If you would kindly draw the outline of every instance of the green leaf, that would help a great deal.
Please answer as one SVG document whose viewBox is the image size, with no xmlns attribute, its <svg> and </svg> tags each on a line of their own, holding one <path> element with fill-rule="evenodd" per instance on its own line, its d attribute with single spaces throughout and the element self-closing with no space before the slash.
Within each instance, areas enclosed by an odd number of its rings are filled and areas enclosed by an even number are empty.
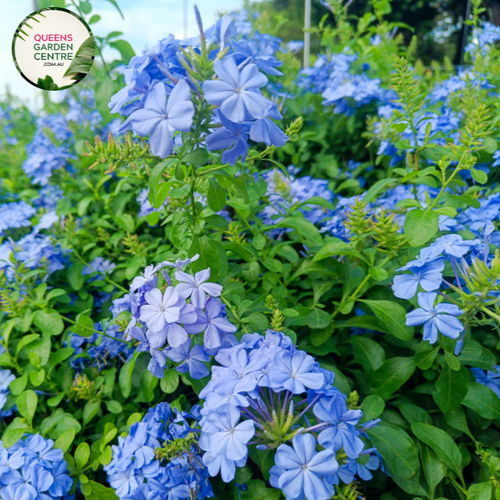
<svg viewBox="0 0 500 500">
<path fill-rule="evenodd" d="M 37 87 L 43 90 L 51 90 L 49 91 L 59 90 L 59 89 L 58 85 L 54 83 L 53 79 L 50 75 L 46 75 L 44 79 L 40 78 L 38 78 L 37 83 Z"/>
<path fill-rule="evenodd" d="M 480 184 L 485 184 L 488 180 L 488 176 L 484 171 L 472 168 L 470 170 L 471 175 L 474 180 Z"/>
<path fill-rule="evenodd" d="M 432 419 L 428 413 L 424 409 L 412 404 L 408 403 L 402 403 L 398 404 L 398 408 L 407 421 L 411 424 L 416 422 L 420 422 L 432 424 Z"/>
<path fill-rule="evenodd" d="M 410 480 L 418 474 L 420 470 L 420 465 L 416 445 L 406 432 L 401 429 L 383 426 L 378 426 L 367 431 L 368 436 L 383 458 L 386 466 L 391 475 L 396 475 L 405 480 Z"/>
<path fill-rule="evenodd" d="M 122 394 L 124 398 L 128 398 L 130 394 L 132 385 L 132 375 L 135 365 L 136 358 L 134 357 L 122 366 L 120 370 L 119 377 L 119 386 Z"/>
<path fill-rule="evenodd" d="M 125 40 L 116 40 L 108 43 L 109 46 L 119 51 L 121 58 L 123 62 L 128 64 L 131 58 L 135 56 L 135 52 L 130 43 Z"/>
<path fill-rule="evenodd" d="M 281 228 L 290 228 L 295 229 L 300 236 L 305 240 L 305 244 L 309 246 L 321 245 L 322 241 L 322 237 L 318 229 L 310 222 L 302 218 L 296 217 L 286 217 L 275 226 Z"/>
<path fill-rule="evenodd" d="M 493 491 L 493 485 L 489 482 L 478 483 L 473 485 L 468 489 L 467 494 L 467 500 L 491 500 L 492 495 Z"/>
<path fill-rule="evenodd" d="M 209 155 L 207 150 L 203 148 L 197 148 L 186 155 L 181 160 L 185 162 L 197 166 L 201 166 L 207 163 L 209 159 Z"/>
<path fill-rule="evenodd" d="M 71 265 L 67 271 L 67 275 L 69 283 L 73 290 L 77 291 L 81 289 L 84 283 L 84 276 L 82 273 L 84 267 L 84 263 L 78 262 Z"/>
<path fill-rule="evenodd" d="M 87 463 L 90 456 L 90 446 L 85 442 L 81 442 L 77 448 L 74 454 L 75 464 L 77 469 L 81 470 Z"/>
<path fill-rule="evenodd" d="M 352 346 L 355 360 L 362 366 L 366 374 L 369 376 L 385 362 L 386 358 L 384 349 L 376 342 L 370 338 L 359 335 L 354 335 L 349 338 Z"/>
<path fill-rule="evenodd" d="M 457 473 L 461 478 L 462 474 L 462 456 L 459 449 L 451 437 L 448 433 L 438 428 L 428 424 L 422 423 L 414 423 L 411 427 L 412 431 L 418 439 L 430 447 L 444 464 Z"/>
<path fill-rule="evenodd" d="M 22 393 L 25 389 L 28 381 L 28 374 L 25 373 L 23 376 L 19 377 L 12 381 L 9 385 L 10 392 L 14 395 L 18 395 Z"/>
<path fill-rule="evenodd" d="M 211 272 L 211 281 L 215 281 L 218 275 L 218 271 L 220 264 L 220 259 L 217 247 L 213 241 L 205 235 L 202 236 L 197 236 L 193 237 L 193 240 L 188 252 L 189 257 L 193 257 L 197 253 L 199 256 L 198 260 L 192 263 L 191 266 L 192 270 L 196 272 L 209 268 Z"/>
<path fill-rule="evenodd" d="M 75 55 L 73 60 L 64 75 L 64 76 L 82 74 L 87 74 L 90 70 L 92 66 L 95 55 L 96 48 L 95 41 L 94 37 L 91 35 L 84 41 L 77 51 Z"/>
<path fill-rule="evenodd" d="M 321 329 L 327 327 L 331 322 L 331 316 L 327 312 L 323 310 L 318 308 L 314 308 L 314 309 L 310 311 L 306 318 L 307 324 L 311 329 Z"/>
<path fill-rule="evenodd" d="M 226 192 L 224 188 L 214 179 L 210 179 L 208 188 L 207 193 L 207 201 L 210 208 L 212 210 L 215 212 L 222 210 L 226 205 Z"/>
<path fill-rule="evenodd" d="M 122 214 L 115 217 L 115 220 L 118 225 L 119 226 L 126 231 L 133 233 L 135 228 L 135 223 L 133 217 L 129 214 Z"/>
<path fill-rule="evenodd" d="M 116 494 L 114 489 L 105 486 L 101 484 L 91 480 L 85 485 L 88 485 L 91 492 L 85 495 L 85 500 L 119 500 Z"/>
<path fill-rule="evenodd" d="M 374 395 L 368 395 L 363 401 L 361 405 L 361 409 L 363 412 L 363 416 L 361 422 L 363 423 L 377 418 L 381 415 L 385 408 L 385 403 L 382 398 Z"/>
<path fill-rule="evenodd" d="M 414 356 L 415 362 L 420 369 L 425 370 L 429 369 L 432 365 L 439 351 L 439 347 L 436 348 L 417 352 Z"/>
<path fill-rule="evenodd" d="M 387 279 L 388 278 L 388 274 L 386 270 L 380 267 L 373 266 L 369 268 L 369 273 L 372 278 L 376 281 L 382 281 Z"/>
<path fill-rule="evenodd" d="M 169 368 L 171 369 L 165 370 L 164 375 L 160 382 L 160 386 L 163 392 L 170 394 L 176 391 L 179 384 L 179 373 L 173 368 Z"/>
<path fill-rule="evenodd" d="M 247 485 L 247 491 L 241 491 L 241 500 L 280 500 L 281 496 L 281 492 L 279 489 L 271 488 L 267 488 L 265 482 L 261 480 L 251 480 L 246 483 Z"/>
<path fill-rule="evenodd" d="M 409 379 L 415 370 L 416 366 L 412 357 L 394 357 L 384 362 L 382 366 L 373 372 L 370 382 L 370 391 L 374 394 L 379 396 L 384 399 L 387 399 Z"/>
<path fill-rule="evenodd" d="M 35 325 L 39 327 L 41 331 L 45 334 L 52 335 L 58 335 L 62 333 L 64 329 L 64 323 L 61 317 L 58 312 L 52 309 L 45 309 L 37 312 L 34 321 Z"/>
<path fill-rule="evenodd" d="M 86 425 L 95 417 L 101 406 L 101 400 L 99 399 L 88 400 L 84 407 L 83 412 L 83 424 Z"/>
<path fill-rule="evenodd" d="M 17 346 L 16 351 L 16 356 L 18 355 L 25 346 L 35 341 L 40 338 L 40 334 L 30 334 L 23 337 L 22 337 Z"/>
<path fill-rule="evenodd" d="M 159 208 L 161 205 L 161 203 L 157 203 L 157 198 L 158 190 L 167 183 L 158 183 L 162 178 L 163 171 L 168 167 L 174 163 L 170 158 L 169 160 L 165 160 L 155 165 L 153 169 L 151 170 L 149 180 L 149 184 L 148 199 L 151 205 L 155 208 Z M 168 183 L 167 186 L 171 186 Z"/>
<path fill-rule="evenodd" d="M 106 407 L 109 412 L 116 414 L 120 414 L 123 410 L 122 406 L 119 402 L 114 400 L 109 400 L 111 401 L 105 401 Z"/>
<path fill-rule="evenodd" d="M 85 315 L 80 315 L 77 319 L 77 325 L 72 325 L 73 332 L 80 336 L 84 337 L 88 337 L 92 335 L 94 330 L 94 322 L 89 316 Z"/>
<path fill-rule="evenodd" d="M 6 449 L 10 447 L 16 443 L 22 438 L 26 431 L 26 429 L 15 428 L 13 429 L 8 429 L 3 433 L 2 438 L 2 443 L 4 448 Z"/>
<path fill-rule="evenodd" d="M 462 402 L 463 405 L 468 407 L 477 412 L 481 417 L 489 419 L 500 418 L 500 400 L 496 394 L 490 388 L 476 382 L 470 382 L 467 394 Z"/>
<path fill-rule="evenodd" d="M 253 312 L 244 319 L 248 321 L 251 331 L 265 331 L 268 326 L 268 319 L 263 313 Z"/>
<path fill-rule="evenodd" d="M 423 245 L 431 239 L 435 235 L 438 230 L 439 222 L 439 213 L 431 212 L 415 209 L 408 212 L 404 226 L 404 230 L 407 241 L 409 242 L 411 246 L 416 247 Z"/>
<path fill-rule="evenodd" d="M 363 300 L 363 302 L 368 305 L 375 315 L 384 325 L 391 334 L 402 340 L 408 341 L 413 338 L 413 328 L 406 326 L 406 310 L 396 302 L 384 300 L 377 301 L 371 300 Z"/>
<path fill-rule="evenodd" d="M 75 438 L 76 434 L 77 433 L 73 430 L 68 430 L 60 435 L 57 439 L 54 444 L 54 448 L 59 449 L 61 449 L 65 454 L 69 450 Z"/>
<path fill-rule="evenodd" d="M 313 258 L 313 263 L 333 256 L 340 255 L 346 255 L 352 253 L 352 248 L 349 244 L 341 242 L 329 242 L 320 249 Z"/>
<path fill-rule="evenodd" d="M 436 389 L 439 395 L 437 403 L 442 412 L 446 413 L 454 408 L 458 407 L 467 394 L 469 379 L 469 373 L 467 369 L 459 366 L 459 372 L 452 370 L 448 364 L 446 364 L 443 369 L 439 378 L 436 383 Z"/>
<path fill-rule="evenodd" d="M 453 428 L 462 431 L 474 440 L 475 439 L 470 430 L 468 426 L 464 410 L 462 406 L 458 406 L 457 408 L 444 414 L 445 419 L 447 424 Z"/>
<path fill-rule="evenodd" d="M 27 421 L 31 428 L 33 422 L 33 418 L 35 414 L 38 403 L 38 397 L 36 393 L 31 390 L 27 390 L 20 394 L 17 398 L 16 402 L 19 412 Z"/>
<path fill-rule="evenodd" d="M 383 189 L 390 184 L 398 181 L 395 179 L 387 179 L 387 178 L 378 181 L 368 190 L 363 198 L 363 203 L 367 204 L 374 200 Z"/>
<path fill-rule="evenodd" d="M 446 475 L 447 467 L 439 460 L 437 456 L 431 448 L 425 445 L 422 445 L 421 457 L 422 459 L 422 467 L 426 481 L 429 487 L 430 498 L 434 498 L 434 493 L 435 489 Z"/>
</svg>

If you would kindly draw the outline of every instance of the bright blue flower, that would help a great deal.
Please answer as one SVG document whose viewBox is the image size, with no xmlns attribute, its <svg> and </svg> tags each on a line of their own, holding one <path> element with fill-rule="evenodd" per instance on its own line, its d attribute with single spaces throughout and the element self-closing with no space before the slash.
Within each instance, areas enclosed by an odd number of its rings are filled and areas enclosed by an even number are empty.
<svg viewBox="0 0 500 500">
<path fill-rule="evenodd" d="M 45 185 L 39 192 L 39 197 L 34 199 L 33 202 L 34 206 L 38 208 L 43 208 L 51 212 L 55 211 L 57 206 L 58 201 L 63 198 L 63 191 L 59 188 L 55 186 L 49 185 Z"/>
<path fill-rule="evenodd" d="M 165 159 L 170 154 L 173 148 L 172 133 L 176 131 L 186 132 L 190 130 L 194 114 L 194 106 L 191 100 L 191 91 L 186 81 L 182 80 L 174 87 L 167 101 L 166 86 L 160 82 L 155 84 L 152 89 L 147 95 L 144 102 L 144 108 L 135 110 L 123 125 L 121 131 L 131 126 L 135 133 L 141 136 L 149 136 L 149 143 L 153 154 Z"/>
<path fill-rule="evenodd" d="M 406 326 L 417 326 L 423 324 L 423 339 L 433 344 L 438 340 L 438 331 L 450 338 L 457 339 L 464 328 L 461 322 L 455 316 L 461 316 L 463 312 L 457 305 L 442 303 L 434 305 L 438 293 L 418 293 L 418 303 L 420 307 L 406 314 Z"/>
<path fill-rule="evenodd" d="M 176 288 L 177 291 L 180 297 L 184 299 L 191 298 L 191 302 L 193 306 L 200 309 L 204 309 L 207 303 L 207 295 L 214 297 L 219 297 L 222 290 L 222 286 L 215 283 L 208 282 L 210 275 L 210 268 L 197 272 L 194 276 L 178 270 L 175 275 L 177 280 L 181 282 Z"/>
<path fill-rule="evenodd" d="M 300 394 L 306 391 L 306 388 L 313 389 L 319 389 L 324 383 L 324 375 L 316 369 L 314 358 L 306 354 L 305 351 L 298 351 L 293 354 L 287 351 L 282 351 L 274 357 L 274 367 L 269 376 L 272 389 L 283 388 L 290 391 L 294 394 Z"/>
<path fill-rule="evenodd" d="M 443 279 L 442 274 L 444 267 L 444 261 L 440 259 L 429 263 L 428 263 L 421 267 L 412 269 L 410 274 L 397 275 L 394 279 L 392 288 L 396 297 L 409 300 L 415 296 L 419 285 L 426 291 L 433 291 L 439 289 Z"/>
<path fill-rule="evenodd" d="M 56 147 L 51 141 L 41 130 L 37 130 L 31 143 L 25 148 L 28 156 L 23 165 L 24 172 L 31 178 L 34 184 L 39 184 L 43 186 L 47 185 L 52 174 L 52 170 L 62 168 L 66 166 L 69 159 L 74 158 L 64 146 Z"/>
<path fill-rule="evenodd" d="M 333 396 L 323 398 L 313 406 L 313 411 L 316 417 L 330 425 L 324 430 L 322 430 L 318 438 L 318 442 L 325 448 L 329 448 L 336 452 L 343 448 L 344 451 L 349 458 L 357 458 L 363 449 L 364 444 L 360 437 L 360 433 L 355 427 L 362 415 L 361 410 L 348 410 L 345 398 L 340 393 Z"/>
<path fill-rule="evenodd" d="M 259 69 L 268 74 L 278 76 L 283 76 L 282 72 L 276 69 L 277 67 L 281 67 L 283 63 L 282 61 L 278 61 L 274 56 L 270 55 L 259 56 L 255 55 L 249 42 L 245 40 L 241 40 L 239 41 L 231 41 L 231 47 L 234 52 L 231 56 L 235 59 L 238 66 L 240 66 L 244 61 L 247 65 L 250 62 L 256 65 Z"/>
<path fill-rule="evenodd" d="M 237 331 L 236 327 L 229 322 L 222 314 L 222 304 L 220 299 L 210 299 L 204 311 L 197 309 L 197 317 L 196 322 L 186 326 L 186 331 L 191 334 L 204 332 L 204 345 L 206 349 L 215 349 L 221 346 L 222 342 L 221 336 L 225 333 L 231 334 Z"/>
<path fill-rule="evenodd" d="M 209 103 L 220 107 L 220 111 L 226 118 L 235 123 L 242 123 L 250 118 L 257 119 L 264 118 L 274 104 L 259 93 L 257 89 L 266 85 L 267 79 L 258 69 L 255 64 L 248 64 L 240 72 L 233 58 L 227 57 L 222 60 L 217 60 L 214 64 L 214 69 L 220 80 L 208 80 L 203 83 L 203 89 L 205 98 Z"/>
<path fill-rule="evenodd" d="M 278 485 L 288 499 L 297 499 L 303 496 L 308 500 L 329 500 L 334 494 L 333 486 L 326 481 L 325 476 L 336 473 L 339 465 L 332 450 L 325 450 L 316 453 L 316 440 L 312 434 L 298 434 L 293 439 L 293 448 L 286 444 L 280 445 L 275 456 L 275 467 L 280 469 Z"/>
<path fill-rule="evenodd" d="M 427 259 L 434 259 L 443 254 L 457 258 L 461 258 L 470 251 L 471 247 L 477 243 L 477 241 L 465 241 L 459 234 L 449 234 L 439 238 L 427 248 L 425 254 Z"/>
<path fill-rule="evenodd" d="M 486 386 L 493 390 L 500 399 L 500 366 L 495 365 L 496 372 L 485 370 L 478 368 L 471 368 L 471 370 L 475 376 L 476 382 Z"/>
<path fill-rule="evenodd" d="M 169 349 L 165 351 L 166 356 L 173 361 L 181 364 L 175 368 L 179 373 L 185 373 L 189 371 L 190 376 L 195 379 L 201 379 L 209 375 L 208 369 L 204 363 L 210 361 L 210 357 L 205 352 L 202 346 L 195 344 L 191 350 L 191 339 L 188 339 L 184 344 L 176 348 Z"/>
<path fill-rule="evenodd" d="M 240 411 L 229 403 L 221 407 L 215 412 L 210 413 L 206 418 L 207 423 L 212 427 L 212 433 L 205 437 L 206 439 L 200 442 L 201 448 L 216 456 L 224 455 L 227 459 L 235 461 L 244 459 L 248 453 L 247 445 L 254 435 L 255 431 L 253 421 L 247 420 L 239 423 L 240 417 Z"/>
<path fill-rule="evenodd" d="M 288 137 L 270 118 L 266 117 L 255 121 L 250 130 L 250 138 L 256 142 L 262 142 L 269 146 L 281 147 L 288 141 Z"/>
<path fill-rule="evenodd" d="M 37 210 L 30 205 L 23 201 L 18 202 L 13 202 L 0 205 L 0 236 L 3 235 L 6 230 L 15 228 L 26 227 L 32 225 L 30 220 L 35 214 Z"/>
<path fill-rule="evenodd" d="M 251 126 L 247 123 L 238 124 L 231 122 L 221 115 L 221 122 L 223 127 L 216 129 L 206 137 L 207 148 L 211 151 L 224 150 L 222 154 L 222 162 L 227 163 L 234 166 L 238 160 L 245 161 L 248 151 L 248 139 Z"/>
</svg>

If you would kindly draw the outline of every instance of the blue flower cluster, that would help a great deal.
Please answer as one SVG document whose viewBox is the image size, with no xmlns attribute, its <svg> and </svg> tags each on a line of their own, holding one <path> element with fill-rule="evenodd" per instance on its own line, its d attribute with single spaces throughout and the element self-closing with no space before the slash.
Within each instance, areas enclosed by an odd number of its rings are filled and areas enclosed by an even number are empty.
<svg viewBox="0 0 500 500">
<path fill-rule="evenodd" d="M 135 350 L 125 339 L 125 335 L 119 325 L 108 322 L 101 322 L 93 324 L 96 331 L 91 335 L 86 337 L 75 334 L 72 335 L 69 341 L 71 347 L 74 348 L 74 355 L 70 361 L 72 367 L 77 370 L 82 370 L 86 367 L 88 359 L 91 361 L 90 365 L 98 368 L 99 371 L 107 367 L 112 359 L 119 358 L 124 363 L 131 359 Z M 110 309 L 114 321 L 122 311 L 129 311 L 128 295 L 114 300 Z"/>
<path fill-rule="evenodd" d="M 5 448 L 0 444 L 0 497 L 4 500 L 54 500 L 58 499 L 71 500 L 75 495 L 69 495 L 73 481 L 67 473 L 67 464 L 63 457 L 63 450 L 53 448 L 54 444 L 52 440 L 43 438 L 39 433 L 20 440 L 9 448 Z"/>
<path fill-rule="evenodd" d="M 25 148 L 28 156 L 23 165 L 23 169 L 27 175 L 31 178 L 34 184 L 39 184 L 43 186 L 47 185 L 51 176 L 53 170 L 65 167 L 70 159 L 74 158 L 66 146 L 56 146 L 45 134 L 42 129 L 38 129 L 35 134 L 31 143 Z"/>
<path fill-rule="evenodd" d="M 113 453 L 112 461 L 104 468 L 108 475 L 108 481 L 115 490 L 120 500 L 146 500 L 157 499 L 188 500 L 196 499 L 202 500 L 213 495 L 208 472 L 201 459 L 197 436 L 199 432 L 198 423 L 200 416 L 200 407 L 194 406 L 190 413 L 175 411 L 175 415 L 168 403 L 160 403 L 155 408 L 151 408 L 141 422 L 134 423 L 126 437 L 119 437 L 119 444 L 112 447 Z"/>
<path fill-rule="evenodd" d="M 0 411 L 0 417 L 7 417 L 12 415 L 12 410 L 3 410 L 4 407 L 7 401 L 7 395 L 10 393 L 9 388 L 10 383 L 14 381 L 16 378 L 14 374 L 12 374 L 10 370 L 6 369 L 7 370 L 0 370 Z M 5 352 L 5 348 L 2 347 L 3 352 Z"/>
<path fill-rule="evenodd" d="M 381 88 L 381 80 L 369 78 L 365 73 L 355 75 L 350 65 L 358 59 L 358 55 L 342 53 L 330 56 L 320 55 L 312 67 L 303 69 L 300 73 L 296 83 L 304 91 L 321 94 L 324 99 L 323 104 L 327 106 L 333 105 L 335 114 L 352 115 L 356 108 L 373 102 L 378 103 L 388 103 L 396 98 L 394 92 Z M 363 64 L 363 69 L 367 70 L 369 66 Z"/>
<path fill-rule="evenodd" d="M 281 146 L 289 139 L 273 121 L 281 118 L 276 104 L 262 95 L 260 90 L 269 80 L 260 70 L 273 75 L 282 74 L 276 68 L 283 64 L 273 56 L 277 49 L 274 37 L 268 39 L 262 35 L 252 41 L 234 39 L 237 35 L 237 29 L 229 16 L 224 16 L 217 25 L 205 31 L 207 38 L 217 40 L 220 45 L 220 52 L 227 54 L 221 60 L 216 50 L 209 53 L 214 62 L 214 69 L 217 79 L 195 82 L 203 91 L 205 100 L 216 107 L 212 119 L 215 130 L 206 137 L 208 150 L 215 151 L 223 150 L 222 161 L 234 165 L 238 159 L 245 160 L 248 150 L 248 139 L 268 145 Z M 171 34 L 144 55 L 133 57 L 124 72 L 126 86 L 111 98 L 109 105 L 111 111 L 128 117 L 118 131 L 123 132 L 131 128 L 138 136 L 148 136 L 152 153 L 164 158 L 170 155 L 175 145 L 180 143 L 178 132 L 190 132 L 195 110 L 192 100 L 195 83 L 187 74 L 181 63 L 180 47 L 192 46 L 196 50 L 200 49 L 200 37 L 179 42 Z"/>
<path fill-rule="evenodd" d="M 45 209 L 49 212 L 54 212 L 56 209 L 58 201 L 63 198 L 63 191 L 58 187 L 50 185 L 46 185 L 39 190 L 39 196 L 33 200 L 34 207 Z"/>
<path fill-rule="evenodd" d="M 317 197 L 332 204 L 335 195 L 328 187 L 328 180 L 314 179 L 310 176 L 297 177 L 293 174 L 298 174 L 298 170 L 292 166 L 288 168 L 289 174 L 287 178 L 283 172 L 277 169 L 272 169 L 262 172 L 261 177 L 267 184 L 267 193 L 269 203 L 259 214 L 265 224 L 273 225 L 278 223 L 285 216 L 289 209 L 305 203 L 313 197 Z M 305 219 L 314 224 L 319 224 L 325 221 L 331 215 L 331 211 L 317 205 L 306 205 L 298 208 L 304 215 Z"/>
<path fill-rule="evenodd" d="M 470 54 L 474 60 L 476 56 L 476 51 L 479 51 L 483 56 L 487 54 L 491 47 L 491 45 L 500 40 L 500 28 L 488 22 L 485 22 L 473 32 L 472 39 L 465 48 L 465 51 Z"/>
<path fill-rule="evenodd" d="M 496 365 L 494 367 L 496 372 L 480 369 L 482 368 L 471 368 L 471 370 L 475 376 L 476 382 L 481 384 L 493 390 L 500 399 L 500 366 Z"/>
<path fill-rule="evenodd" d="M 8 240 L 0 245 L 0 270 L 4 269 L 8 279 L 12 279 L 15 271 L 12 269 L 11 256 L 19 263 L 30 269 L 45 267 L 49 275 L 64 268 L 66 261 L 65 255 L 67 251 L 63 250 L 59 242 L 54 243 L 49 236 L 40 234 L 35 231 L 16 242 Z"/>
<path fill-rule="evenodd" d="M 5 231 L 9 229 L 31 226 L 31 218 L 36 214 L 36 209 L 24 201 L 13 202 L 0 205 L 0 236 L 4 235 Z"/>
<path fill-rule="evenodd" d="M 156 266 L 148 266 L 142 275 L 133 279 L 127 299 L 132 317 L 126 331 L 129 336 L 139 341 L 138 352 L 150 352 L 151 358 L 148 368 L 158 378 L 163 377 L 163 369 L 168 358 L 177 363 L 181 363 L 176 369 L 182 373 L 189 371 L 194 378 L 202 378 L 209 373 L 203 362 L 209 361 L 209 356 L 217 353 L 220 349 L 238 343 L 234 335 L 236 327 L 227 320 L 224 307 L 219 297 L 223 287 L 210 281 L 210 268 L 197 272 L 194 276 L 183 271 L 184 267 L 197 259 L 197 255 L 190 259 L 179 260 L 175 263 L 164 262 Z M 203 333 L 203 345 L 192 345 L 192 339 L 188 336 Z M 173 287 L 171 278 L 163 268 L 174 268 L 177 284 Z M 166 284 L 159 289 L 157 274 L 161 269 Z"/>
<path fill-rule="evenodd" d="M 370 471 L 379 468 L 380 461 L 374 449 L 369 446 L 364 432 L 379 422 L 373 421 L 358 426 L 363 411 L 349 408 L 346 397 L 333 386 L 334 374 L 324 369 L 308 353 L 296 349 L 291 339 L 284 334 L 268 330 L 265 337 L 256 333 L 243 335 L 241 344 L 220 350 L 215 358 L 219 365 L 212 366 L 212 378 L 200 395 L 205 401 L 202 411 L 200 447 L 206 451 L 202 460 L 213 477 L 220 473 L 223 480 L 228 482 L 234 479 L 236 468 L 244 466 L 248 458 L 249 446 L 256 445 L 257 450 L 276 449 L 275 464 L 271 470 L 271 484 L 282 490 L 288 499 L 326 500 L 332 497 L 339 481 L 351 483 L 355 475 L 365 480 L 373 478 Z M 341 451 L 343 457 L 340 464 L 338 455 Z"/>
<path fill-rule="evenodd" d="M 398 270 L 407 272 L 394 277 L 393 290 L 396 297 L 409 300 L 415 296 L 419 287 L 425 291 L 418 293 L 418 303 L 420 307 L 407 314 L 406 325 L 411 326 L 423 325 L 423 338 L 433 344 L 438 340 L 438 332 L 453 339 L 457 339 L 465 329 L 457 316 L 461 316 L 463 312 L 457 305 L 436 301 L 441 285 L 449 288 L 451 284 L 442 276 L 445 269 L 445 263 L 449 263 L 455 278 L 455 286 L 462 288 L 461 275 L 466 275 L 468 267 L 466 257 L 473 259 L 483 255 L 488 244 L 479 239 L 471 240 L 464 240 L 460 234 L 447 234 L 440 237 L 428 247 L 422 249 L 418 257 Z"/>
</svg>

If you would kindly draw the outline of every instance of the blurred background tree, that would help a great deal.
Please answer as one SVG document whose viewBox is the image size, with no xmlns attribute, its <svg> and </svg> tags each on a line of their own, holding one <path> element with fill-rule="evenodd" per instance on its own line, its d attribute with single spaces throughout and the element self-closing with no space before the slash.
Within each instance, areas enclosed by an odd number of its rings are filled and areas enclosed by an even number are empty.
<svg viewBox="0 0 500 500">
<path fill-rule="evenodd" d="M 460 56 L 462 49 L 464 31 L 465 27 L 463 21 L 467 11 L 467 0 L 394 0 L 392 4 L 391 12 L 386 16 L 386 20 L 401 24 L 399 29 L 404 35 L 408 43 L 415 34 L 418 40 L 418 56 L 426 65 L 433 60 L 442 60 L 445 55 L 456 64 L 460 64 Z M 252 8 L 257 10 L 273 19 L 270 28 L 274 28 L 277 34 L 286 41 L 303 39 L 304 12 L 305 0 L 266 0 L 262 2 L 252 4 Z M 334 23 L 334 16 L 317 0 L 312 0 L 312 15 L 311 26 L 317 26 L 323 17 L 327 15 L 327 23 Z M 500 25 L 500 0 L 484 0 L 484 6 L 488 9 L 483 18 L 488 19 L 496 25 Z M 370 0 L 352 0 L 349 5 L 348 13 L 354 17 L 360 17 L 366 12 L 373 11 Z M 319 36 L 313 34 L 311 42 L 311 54 L 319 53 Z"/>
</svg>

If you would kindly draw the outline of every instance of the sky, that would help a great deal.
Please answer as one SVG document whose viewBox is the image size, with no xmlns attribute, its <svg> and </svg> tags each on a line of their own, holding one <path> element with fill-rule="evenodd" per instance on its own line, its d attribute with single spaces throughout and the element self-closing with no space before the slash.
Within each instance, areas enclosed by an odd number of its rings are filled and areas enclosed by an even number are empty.
<svg viewBox="0 0 500 500">
<path fill-rule="evenodd" d="M 205 28 L 210 26 L 216 18 L 218 12 L 226 12 L 242 8 L 242 0 L 117 0 L 125 17 L 124 21 L 112 4 L 105 0 L 92 0 L 93 12 L 101 15 L 101 20 L 91 26 L 95 35 L 103 36 L 112 31 L 123 31 L 122 38 L 126 39 L 139 55 L 144 49 L 155 45 L 157 41 L 172 33 L 178 38 L 184 38 L 183 2 L 187 2 L 187 37 L 198 34 L 192 6 L 196 3 L 200 11 Z M 11 93 L 18 96 L 34 105 L 41 100 L 42 91 L 32 86 L 20 76 L 13 62 L 11 52 L 12 38 L 17 27 L 24 18 L 34 11 L 34 0 L 0 0 L 0 4 L 3 8 L 0 18 L 0 96 L 5 94 L 7 84 Z"/>
</svg>

